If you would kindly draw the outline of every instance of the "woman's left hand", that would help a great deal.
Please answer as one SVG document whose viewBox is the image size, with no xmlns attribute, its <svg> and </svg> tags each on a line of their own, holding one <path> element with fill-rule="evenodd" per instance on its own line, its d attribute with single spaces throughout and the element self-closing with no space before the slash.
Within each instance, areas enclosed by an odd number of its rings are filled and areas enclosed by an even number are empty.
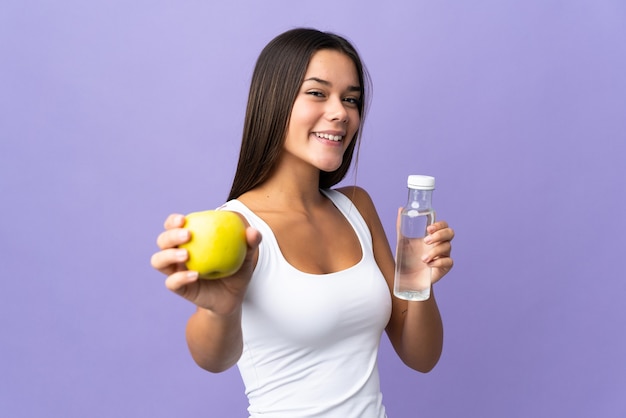
<svg viewBox="0 0 626 418">
<path fill-rule="evenodd" d="M 432 269 L 432 284 L 436 283 L 452 269 L 453 265 L 453 261 L 451 257 L 451 242 L 455 234 L 445 221 L 438 221 L 427 227 L 427 231 L 428 235 L 424 238 L 424 242 L 427 244 L 429 249 L 423 259 Z"/>
</svg>

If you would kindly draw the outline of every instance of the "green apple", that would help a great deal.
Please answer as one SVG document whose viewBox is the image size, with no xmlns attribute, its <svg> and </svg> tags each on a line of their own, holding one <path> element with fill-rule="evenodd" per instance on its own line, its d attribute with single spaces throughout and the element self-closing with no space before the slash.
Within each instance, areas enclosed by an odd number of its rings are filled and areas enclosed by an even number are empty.
<svg viewBox="0 0 626 418">
<path fill-rule="evenodd" d="M 232 275 L 240 269 L 247 252 L 246 229 L 245 225 L 238 214 L 230 211 L 218 210 L 206 210 L 208 211 L 194 212 L 187 215 L 184 227 L 190 231 L 190 240 L 178 247 L 187 249 L 189 257 L 186 265 L 189 270 L 197 271 L 201 279 L 218 279 Z"/>
</svg>

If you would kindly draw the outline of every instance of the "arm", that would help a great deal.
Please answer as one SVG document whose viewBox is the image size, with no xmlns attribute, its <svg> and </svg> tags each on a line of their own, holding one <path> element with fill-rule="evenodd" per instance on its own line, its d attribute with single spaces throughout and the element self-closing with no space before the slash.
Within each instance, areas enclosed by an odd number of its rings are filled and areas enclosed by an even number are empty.
<svg viewBox="0 0 626 418">
<path fill-rule="evenodd" d="M 161 250 L 153 255 L 151 261 L 152 266 L 168 276 L 165 283 L 170 290 L 195 304 L 198 307 L 187 323 L 186 336 L 189 349 L 193 358 L 200 367 L 212 372 L 220 372 L 229 368 L 237 362 L 242 352 L 241 305 L 254 268 L 261 238 L 259 232 L 252 228 L 247 228 L 248 251 L 243 265 L 237 273 L 227 278 L 216 280 L 199 280 L 197 272 L 187 271 L 184 263 L 189 258 L 186 250 L 176 247 L 190 239 L 189 232 L 183 228 L 185 221 L 183 215 L 171 215 L 165 222 L 165 231 L 158 236 L 157 243 Z"/>
<path fill-rule="evenodd" d="M 224 371 L 236 364 L 242 354 L 241 305 L 234 312 L 228 315 L 218 315 L 210 310 L 198 307 L 196 312 L 189 318 L 186 329 L 186 337 L 189 350 L 192 357 L 198 366 L 210 372 L 217 373 Z"/>
<path fill-rule="evenodd" d="M 443 325 L 433 291 L 428 301 L 418 302 L 411 302 L 399 299 L 393 296 L 393 283 L 395 271 L 395 263 L 391 249 L 383 227 L 372 201 L 367 192 L 359 188 L 350 188 L 342 191 L 352 199 L 369 226 L 373 240 L 374 256 L 387 282 L 392 298 L 392 314 L 386 330 L 393 347 L 403 362 L 413 369 L 423 372 L 428 372 L 436 365 L 441 355 L 443 344 Z M 450 252 L 450 241 L 455 235 L 445 222 L 438 222 L 430 227 L 428 231 L 432 240 L 429 255 L 429 263 L 433 269 L 433 283 L 441 278 L 452 266 L 452 260 L 449 256 Z"/>
</svg>

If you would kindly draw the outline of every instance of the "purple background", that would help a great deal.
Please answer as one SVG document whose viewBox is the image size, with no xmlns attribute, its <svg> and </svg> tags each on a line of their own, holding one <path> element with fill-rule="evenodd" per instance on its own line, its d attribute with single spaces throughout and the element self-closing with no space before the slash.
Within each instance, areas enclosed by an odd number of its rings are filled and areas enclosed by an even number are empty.
<svg viewBox="0 0 626 418">
<path fill-rule="evenodd" d="M 436 208 L 457 231 L 453 254 L 457 267 L 435 287 L 447 332 L 441 364 L 426 376 L 404 367 L 383 338 L 380 360 L 384 397 L 390 417 L 623 417 L 626 413 L 626 288 L 623 269 L 626 228 L 626 3 L 620 0 L 377 1 L 254 2 L 148 1 L 53 1 L 4 0 L 0 5 L 0 240 L 0 415 L 8 417 L 244 417 L 246 402 L 237 369 L 213 376 L 194 366 L 184 342 L 184 324 L 194 307 L 165 290 L 162 277 L 148 266 L 166 214 L 212 208 L 225 200 L 236 163 L 249 80 L 258 52 L 274 35 L 296 26 L 311 26 L 344 34 L 358 46 L 374 80 L 374 99 L 364 135 L 357 173 L 345 179 L 369 189 L 392 240 L 396 208 L 404 202 L 406 174 L 421 173 L 437 176 Z"/>
</svg>

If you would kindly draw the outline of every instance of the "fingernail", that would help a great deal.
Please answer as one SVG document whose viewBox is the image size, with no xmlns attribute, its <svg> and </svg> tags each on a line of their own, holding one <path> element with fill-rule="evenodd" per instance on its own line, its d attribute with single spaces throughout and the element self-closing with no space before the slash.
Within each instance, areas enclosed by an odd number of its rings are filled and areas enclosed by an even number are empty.
<svg viewBox="0 0 626 418">
<path fill-rule="evenodd" d="M 424 239 L 424 243 L 429 244 L 432 242 L 432 237 L 431 235 L 427 235 Z"/>
<path fill-rule="evenodd" d="M 191 280 L 195 280 L 198 276 L 198 272 L 194 271 L 188 271 L 187 274 L 187 278 Z"/>
<path fill-rule="evenodd" d="M 187 250 L 183 249 L 176 251 L 176 258 L 180 261 L 185 261 L 187 257 Z"/>
<path fill-rule="evenodd" d="M 182 240 L 187 239 L 189 236 L 189 231 L 186 229 L 181 229 L 179 232 L 179 238 Z"/>
</svg>

